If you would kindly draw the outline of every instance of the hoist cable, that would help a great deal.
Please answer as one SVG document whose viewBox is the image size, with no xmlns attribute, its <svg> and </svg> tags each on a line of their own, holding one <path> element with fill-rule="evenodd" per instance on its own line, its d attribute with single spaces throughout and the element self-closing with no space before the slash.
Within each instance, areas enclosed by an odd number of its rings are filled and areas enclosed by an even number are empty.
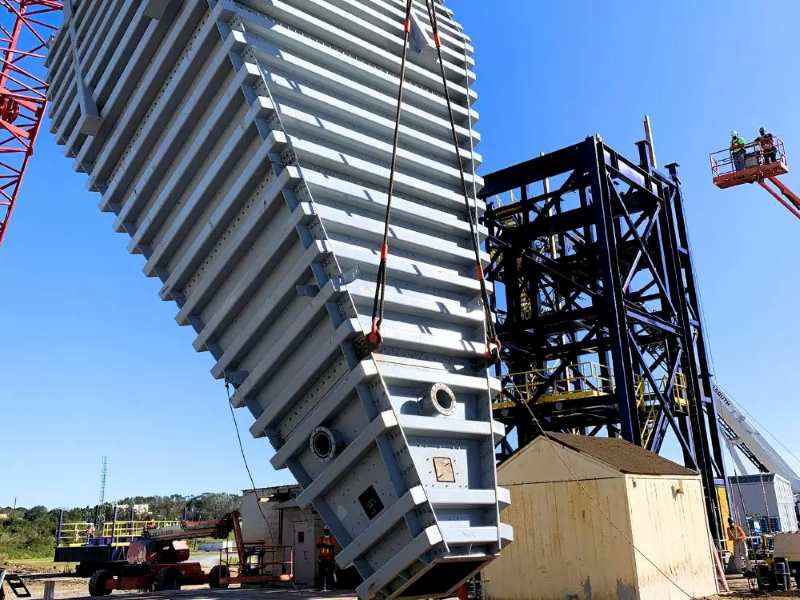
<svg viewBox="0 0 800 600">
<path fill-rule="evenodd" d="M 471 211 L 465 173 L 458 138 L 441 48 L 441 43 L 436 12 L 432 0 L 426 0 L 426 6 L 429 17 L 438 60 L 454 149 L 456 155 L 461 186 L 464 199 L 465 211 L 470 230 L 470 236 L 475 256 L 475 276 L 479 282 L 484 313 L 486 321 L 486 357 L 491 365 L 498 361 L 501 348 L 492 317 L 491 307 L 480 257 L 480 247 L 476 224 Z M 467 97 L 467 109 L 469 112 L 469 101 Z"/>
<path fill-rule="evenodd" d="M 475 220 L 471 211 L 465 173 L 461 154 L 441 48 L 441 43 L 435 11 L 430 0 L 426 0 L 426 5 L 439 65 L 447 111 L 465 206 L 465 213 L 469 227 L 471 240 L 475 256 L 474 276 L 479 282 L 481 298 L 486 324 L 486 345 L 485 356 L 490 365 L 499 361 L 501 347 L 496 332 L 480 256 L 480 244 Z M 411 18 L 412 0 L 407 0 L 404 24 L 404 35 L 395 118 L 395 122 L 383 235 L 373 303 L 371 332 L 366 336 L 368 344 L 372 350 L 379 349 L 382 339 L 380 329 L 383 319 L 388 251 L 388 237 L 391 212 L 391 204 L 394 187 L 399 139 L 399 133 L 409 40 L 411 29 Z"/>
<path fill-rule="evenodd" d="M 371 332 L 367 335 L 367 341 L 370 347 L 374 350 L 380 347 L 381 341 L 380 328 L 383 319 L 386 277 L 386 268 L 389 250 L 388 245 L 389 226 L 391 214 L 391 205 L 394 187 L 399 141 L 399 134 L 407 59 L 407 53 L 411 28 L 411 18 L 412 0 L 407 0 L 404 20 L 403 47 L 401 60 L 396 108 L 392 149 L 382 243 L 380 249 L 380 254 L 375 293 L 373 300 Z"/>
</svg>

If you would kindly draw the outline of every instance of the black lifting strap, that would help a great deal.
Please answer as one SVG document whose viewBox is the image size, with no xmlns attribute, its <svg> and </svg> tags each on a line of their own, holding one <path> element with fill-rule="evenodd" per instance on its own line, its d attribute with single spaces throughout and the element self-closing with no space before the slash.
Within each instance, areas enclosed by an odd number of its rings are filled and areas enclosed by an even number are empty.
<svg viewBox="0 0 800 600">
<path fill-rule="evenodd" d="M 497 336 L 480 258 L 480 245 L 473 214 L 470 208 L 469 197 L 452 108 L 442 54 L 438 23 L 433 0 L 426 0 L 426 4 L 439 64 L 454 149 L 456 154 L 465 207 L 465 212 L 470 229 L 470 236 L 475 256 L 475 276 L 480 284 L 481 297 L 486 325 L 486 345 L 484 355 L 490 365 L 499 362 L 501 345 Z M 408 44 L 411 27 L 411 12 L 412 0 L 407 0 L 404 27 L 404 40 L 397 105 L 396 110 L 394 136 L 383 240 L 381 248 L 375 295 L 373 303 L 372 328 L 366 339 L 372 350 L 379 349 L 381 342 L 380 327 L 382 323 L 386 273 L 386 262 L 388 255 L 388 231 L 396 165 L 402 99 L 405 75 Z"/>
<path fill-rule="evenodd" d="M 380 250 L 380 258 L 377 275 L 376 288 L 373 303 L 371 332 L 365 337 L 371 350 L 376 350 L 380 347 L 382 340 L 380 329 L 383 320 L 386 274 L 386 266 L 388 255 L 388 238 L 391 208 L 396 168 L 402 102 L 404 89 L 408 47 L 411 28 L 411 16 L 412 0 L 407 0 L 406 4 L 404 24 L 404 34 L 399 83 L 395 115 L 393 141 L 384 225 L 384 230 L 382 244 Z"/>
</svg>

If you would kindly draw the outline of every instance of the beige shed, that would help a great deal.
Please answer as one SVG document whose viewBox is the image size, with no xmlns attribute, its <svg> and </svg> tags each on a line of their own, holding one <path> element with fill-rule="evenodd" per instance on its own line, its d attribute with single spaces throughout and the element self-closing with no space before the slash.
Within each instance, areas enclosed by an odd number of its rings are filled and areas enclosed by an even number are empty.
<svg viewBox="0 0 800 600">
<path fill-rule="evenodd" d="M 622 440 L 550 433 L 552 439 L 539 437 L 498 468 L 499 483 L 511 491 L 511 506 L 502 513 L 505 521 L 513 526 L 516 538 L 482 574 L 490 600 L 682 600 L 707 597 L 718 592 L 700 478 L 692 471 Z"/>
</svg>

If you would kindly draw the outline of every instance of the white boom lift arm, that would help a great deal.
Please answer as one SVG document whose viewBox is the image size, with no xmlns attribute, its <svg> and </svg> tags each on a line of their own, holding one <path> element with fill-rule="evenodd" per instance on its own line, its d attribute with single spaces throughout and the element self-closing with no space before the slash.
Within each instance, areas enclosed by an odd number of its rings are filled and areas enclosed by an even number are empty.
<svg viewBox="0 0 800 600">
<path fill-rule="evenodd" d="M 746 470 L 739 456 L 733 449 L 738 449 L 761 472 L 767 472 L 776 473 L 789 481 L 795 495 L 800 494 L 800 476 L 784 459 L 781 455 L 766 439 L 726 393 L 718 385 L 713 385 L 713 394 L 720 426 L 730 450 L 731 455 L 740 470 L 745 474 Z"/>
</svg>

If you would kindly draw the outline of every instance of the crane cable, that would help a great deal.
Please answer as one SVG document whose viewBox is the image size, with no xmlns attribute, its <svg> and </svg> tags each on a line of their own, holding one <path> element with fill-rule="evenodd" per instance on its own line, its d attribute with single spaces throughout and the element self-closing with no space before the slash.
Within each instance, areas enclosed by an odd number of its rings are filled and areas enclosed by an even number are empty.
<svg viewBox="0 0 800 600">
<path fill-rule="evenodd" d="M 246 455 L 240 433 L 238 422 L 236 418 L 234 406 L 231 401 L 232 397 L 230 390 L 230 381 L 226 375 L 224 383 L 229 408 L 243 464 L 254 492 L 258 489 L 255 483 Z M 272 526 L 261 505 L 260 498 L 256 497 L 256 505 L 267 529 L 268 534 L 272 540 L 277 540 L 273 533 Z"/>
<path fill-rule="evenodd" d="M 405 16 L 403 26 L 403 45 L 400 68 L 399 85 L 396 104 L 393 140 L 387 196 L 387 201 L 384 219 L 384 229 L 382 243 L 380 249 L 380 257 L 377 275 L 375 294 L 373 300 L 371 332 L 365 337 L 371 350 L 376 350 L 380 347 L 382 340 L 380 329 L 383 320 L 387 261 L 389 251 L 388 244 L 388 239 L 392 197 L 393 196 L 399 139 L 399 131 L 407 61 L 407 53 L 411 28 L 411 18 L 412 0 L 406 0 Z"/>
<path fill-rule="evenodd" d="M 480 256 L 480 244 L 475 222 L 471 211 L 466 180 L 443 60 L 437 17 L 431 0 L 425 0 L 441 75 L 451 134 L 458 165 L 459 176 L 465 205 L 465 213 L 469 224 L 470 236 L 475 256 L 475 277 L 479 282 L 486 327 L 485 357 L 490 365 L 499 362 L 501 345 L 496 332 Z M 399 136 L 399 132 L 411 22 L 412 0 L 407 0 L 404 24 L 404 36 L 395 119 L 394 133 L 386 211 L 385 215 L 383 240 L 380 250 L 380 256 L 372 314 L 372 329 L 366 337 L 368 344 L 372 350 L 379 349 L 382 340 L 380 329 L 383 319 L 386 277 L 386 267 L 388 256 L 388 238 L 392 199 L 395 177 Z"/>
</svg>

